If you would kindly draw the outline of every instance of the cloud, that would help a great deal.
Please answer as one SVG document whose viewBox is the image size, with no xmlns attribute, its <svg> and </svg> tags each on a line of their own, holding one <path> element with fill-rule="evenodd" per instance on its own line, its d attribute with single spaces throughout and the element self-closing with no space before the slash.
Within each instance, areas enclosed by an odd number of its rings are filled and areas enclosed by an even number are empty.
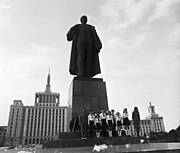
<svg viewBox="0 0 180 153">
<path fill-rule="evenodd" d="M 54 54 L 58 52 L 58 49 L 54 47 L 50 46 L 43 46 L 36 43 L 32 43 L 31 45 L 33 51 L 34 49 L 34 53 L 39 54 L 47 55 L 50 54 L 50 55 Z"/>
<path fill-rule="evenodd" d="M 157 1 L 155 4 L 154 12 L 152 13 L 151 17 L 148 18 L 149 22 L 160 18 L 164 18 L 170 16 L 172 13 L 172 6 L 176 6 L 178 2 L 179 3 L 180 1 L 178 0 L 160 0 L 162 1 Z"/>
<path fill-rule="evenodd" d="M 161 18 L 165 18 L 168 20 L 173 20 L 175 17 L 173 13 L 176 12 L 174 9 L 180 1 L 178 0 L 124 0 L 118 1 L 120 0 L 116 0 L 110 1 L 112 0 L 106 0 L 106 2 L 100 7 L 102 24 L 106 26 L 107 26 L 109 31 L 115 30 L 119 32 L 123 32 L 129 28 L 136 25 L 147 25 L 151 22 L 157 19 Z"/>
<path fill-rule="evenodd" d="M 12 7 L 9 5 L 1 5 L 0 8 L 2 10 L 10 9 Z"/>
<path fill-rule="evenodd" d="M 133 39 L 129 41 L 128 46 L 129 49 L 139 49 L 137 48 L 142 47 L 143 44 L 147 42 L 148 42 L 151 37 L 151 34 L 149 33 L 144 33 L 140 34 L 134 37 Z"/>
<path fill-rule="evenodd" d="M 10 12 L 5 10 L 9 9 L 11 7 L 10 5 L 6 5 L 2 4 L 1 6 L 0 4 L 0 48 L 3 47 L 7 45 L 9 41 L 9 38 L 11 38 L 13 33 L 12 26 L 10 23 L 11 19 Z"/>
<path fill-rule="evenodd" d="M 117 58 L 124 56 L 123 54 L 131 53 L 134 52 L 138 52 L 140 57 L 144 56 L 148 59 L 150 59 L 154 56 L 156 56 L 158 52 L 164 52 L 164 49 L 169 49 L 169 50 L 173 49 L 179 45 L 180 39 L 180 27 L 179 23 L 175 20 L 169 20 L 168 16 L 171 16 L 171 19 L 177 17 L 177 8 L 175 8 L 178 1 L 176 0 L 147 0 L 149 1 L 141 0 L 120 0 L 122 1 L 117 0 L 109 1 L 111 0 L 106 0 L 106 2 L 100 7 L 101 27 L 100 29 L 104 29 L 102 33 L 105 45 L 104 49 L 109 50 L 108 54 L 112 54 L 110 57 L 115 53 Z M 161 20 L 162 17 L 166 20 Z"/>
<path fill-rule="evenodd" d="M 33 44 L 23 49 L 26 50 L 26 51 L 24 54 L 18 53 L 17 49 L 18 50 L 22 50 L 22 49 L 17 47 L 18 46 L 12 46 L 8 48 L 2 48 L 1 52 L 2 54 L 1 60 L 0 63 L 0 67 L 3 73 L 0 73 L 0 76 L 6 76 L 12 77 L 17 79 L 17 80 L 26 78 L 28 76 L 24 76 L 25 74 L 28 75 L 32 72 L 30 71 L 35 71 L 35 69 L 40 69 L 38 68 L 44 69 L 48 69 L 49 67 L 53 67 L 58 61 L 59 56 L 57 56 L 58 49 L 54 47 L 48 46 L 41 46 L 37 44 Z M 10 53 L 12 49 L 14 53 Z M 4 54 L 2 53 L 5 52 Z"/>
<path fill-rule="evenodd" d="M 168 37 L 167 36 L 167 40 L 169 44 L 169 45 L 173 45 L 177 47 L 178 45 L 180 48 L 179 44 L 180 46 L 180 23 L 179 23 L 175 25 L 173 29 L 170 33 Z"/>
<path fill-rule="evenodd" d="M 143 45 L 148 42 L 150 41 L 148 40 L 152 38 L 150 37 L 152 37 L 150 33 L 146 32 L 144 33 L 142 33 L 138 35 L 134 36 L 131 38 L 124 40 L 123 38 L 116 36 L 118 37 L 113 37 L 109 39 L 108 44 L 108 46 L 114 50 L 119 50 L 117 51 L 122 50 L 126 51 L 129 50 L 136 50 L 142 47 L 142 45 Z"/>
<path fill-rule="evenodd" d="M 127 48 L 126 42 L 124 42 L 121 38 L 117 37 L 112 37 L 114 38 L 110 38 L 108 42 L 108 47 L 109 47 L 116 51 L 121 50 L 126 50 Z"/>
<path fill-rule="evenodd" d="M 116 0 L 112 0 L 114 1 L 107 0 L 105 4 L 101 6 L 101 15 L 105 23 L 106 20 L 108 24 L 109 23 L 112 24 L 111 29 L 115 29 L 124 30 L 133 25 L 135 25 L 141 22 L 148 14 L 149 13 L 153 3 L 154 3 L 154 0 L 150 0 L 146 1 L 142 0 L 138 1 L 134 0 L 120 0 L 122 1 Z"/>
</svg>

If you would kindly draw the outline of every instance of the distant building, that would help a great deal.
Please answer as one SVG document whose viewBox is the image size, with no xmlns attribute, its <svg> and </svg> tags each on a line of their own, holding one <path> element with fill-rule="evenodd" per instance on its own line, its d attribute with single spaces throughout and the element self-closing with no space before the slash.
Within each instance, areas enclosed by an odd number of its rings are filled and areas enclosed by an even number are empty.
<svg viewBox="0 0 180 153">
<path fill-rule="evenodd" d="M 5 144 L 5 139 L 7 128 L 7 126 L 0 126 L 0 146 L 4 146 Z"/>
<path fill-rule="evenodd" d="M 155 106 L 152 106 L 150 101 L 148 108 L 149 113 L 150 115 L 145 119 L 140 121 L 140 136 L 145 136 L 149 135 L 149 134 L 151 131 L 156 132 L 161 132 L 161 131 L 165 132 L 165 128 L 163 120 L 163 117 L 161 117 L 157 114 L 155 112 Z M 135 131 L 134 126 L 131 120 L 131 125 L 129 127 L 128 131 L 128 135 L 137 135 L 137 133 Z"/>
<path fill-rule="evenodd" d="M 67 132 L 68 129 L 67 124 L 67 107 L 65 106 L 66 107 L 59 106 L 60 96 L 60 94 L 55 92 L 51 92 L 50 87 L 50 74 L 48 74 L 47 81 L 46 89 L 45 92 L 37 92 L 35 95 L 35 101 L 34 106 L 23 106 L 23 104 L 21 100 L 14 100 L 13 105 L 10 106 L 10 111 L 9 115 L 8 126 L 6 136 L 6 145 L 23 144 L 23 145 L 32 144 L 38 144 L 42 143 L 43 140 L 50 140 L 55 139 L 59 132 Z"/>
</svg>

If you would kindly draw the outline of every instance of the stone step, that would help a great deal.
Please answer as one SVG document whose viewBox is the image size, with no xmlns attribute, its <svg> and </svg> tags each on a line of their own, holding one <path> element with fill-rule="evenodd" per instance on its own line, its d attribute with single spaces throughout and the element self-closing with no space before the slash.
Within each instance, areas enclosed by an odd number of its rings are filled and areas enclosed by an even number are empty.
<svg viewBox="0 0 180 153">
<path fill-rule="evenodd" d="M 54 148 L 71 147 L 78 147 L 91 146 L 103 144 L 110 145 L 115 145 L 132 144 L 136 144 L 140 143 L 140 138 L 134 137 L 118 137 L 114 138 L 97 138 L 89 139 L 91 138 L 85 139 L 67 139 L 51 140 L 47 140 L 43 142 L 43 148 Z"/>
</svg>

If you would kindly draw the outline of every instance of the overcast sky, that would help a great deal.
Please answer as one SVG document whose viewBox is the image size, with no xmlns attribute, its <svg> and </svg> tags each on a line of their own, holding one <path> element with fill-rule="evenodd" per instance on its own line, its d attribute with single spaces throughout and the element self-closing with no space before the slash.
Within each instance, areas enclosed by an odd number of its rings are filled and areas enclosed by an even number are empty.
<svg viewBox="0 0 180 153">
<path fill-rule="evenodd" d="M 89 24 L 95 25 L 97 31 L 103 44 L 103 48 L 99 54 L 102 74 L 95 76 L 103 78 L 106 81 L 109 105 L 110 109 L 114 109 L 121 112 L 125 106 L 131 115 L 134 106 L 138 106 L 142 119 L 148 115 L 147 107 L 150 101 L 155 107 L 156 111 L 159 115 L 164 117 L 165 127 L 167 131 L 180 125 L 180 26 L 180 0 L 0 0 L 0 104 L 0 125 L 7 125 L 10 106 L 16 98 L 23 101 L 24 105 L 34 105 L 35 92 L 44 91 L 49 67 L 51 70 L 51 89 L 55 92 L 60 92 L 60 103 L 63 107 L 67 105 L 68 88 L 73 78 L 68 72 L 70 55 L 71 43 L 66 41 L 66 34 L 73 25 L 79 23 L 79 18 L 86 13 L 89 19 Z"/>
</svg>

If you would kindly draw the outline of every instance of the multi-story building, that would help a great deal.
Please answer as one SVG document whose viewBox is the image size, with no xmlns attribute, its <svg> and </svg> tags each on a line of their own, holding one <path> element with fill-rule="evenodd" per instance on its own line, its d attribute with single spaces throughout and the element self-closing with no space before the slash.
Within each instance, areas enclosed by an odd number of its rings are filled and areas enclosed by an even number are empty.
<svg viewBox="0 0 180 153">
<path fill-rule="evenodd" d="M 10 106 L 10 109 L 8 125 L 6 136 L 6 145 L 21 144 L 25 145 L 30 144 L 39 144 L 44 140 L 50 140 L 55 139 L 56 135 L 60 132 L 66 132 L 68 128 L 67 125 L 67 108 L 65 105 L 64 107 L 60 106 L 60 94 L 55 92 L 51 92 L 50 87 L 51 87 L 50 82 L 50 74 L 48 74 L 47 81 L 46 89 L 45 92 L 37 92 L 35 95 L 35 99 L 34 106 L 24 106 L 21 100 L 14 100 L 13 105 Z"/>
<path fill-rule="evenodd" d="M 7 126 L 0 126 L 0 146 L 4 146 L 5 144 L 5 137 L 7 129 Z"/>
<path fill-rule="evenodd" d="M 163 120 L 163 117 L 162 117 L 155 113 L 155 106 L 152 106 L 150 101 L 148 108 L 149 114 L 149 116 L 145 119 L 140 121 L 140 136 L 148 136 L 151 131 L 156 132 L 165 132 L 165 128 Z M 132 135 L 136 136 L 137 134 L 134 128 L 134 126 L 131 120 L 131 125 L 129 127 L 127 133 L 128 131 L 128 135 Z"/>
</svg>

